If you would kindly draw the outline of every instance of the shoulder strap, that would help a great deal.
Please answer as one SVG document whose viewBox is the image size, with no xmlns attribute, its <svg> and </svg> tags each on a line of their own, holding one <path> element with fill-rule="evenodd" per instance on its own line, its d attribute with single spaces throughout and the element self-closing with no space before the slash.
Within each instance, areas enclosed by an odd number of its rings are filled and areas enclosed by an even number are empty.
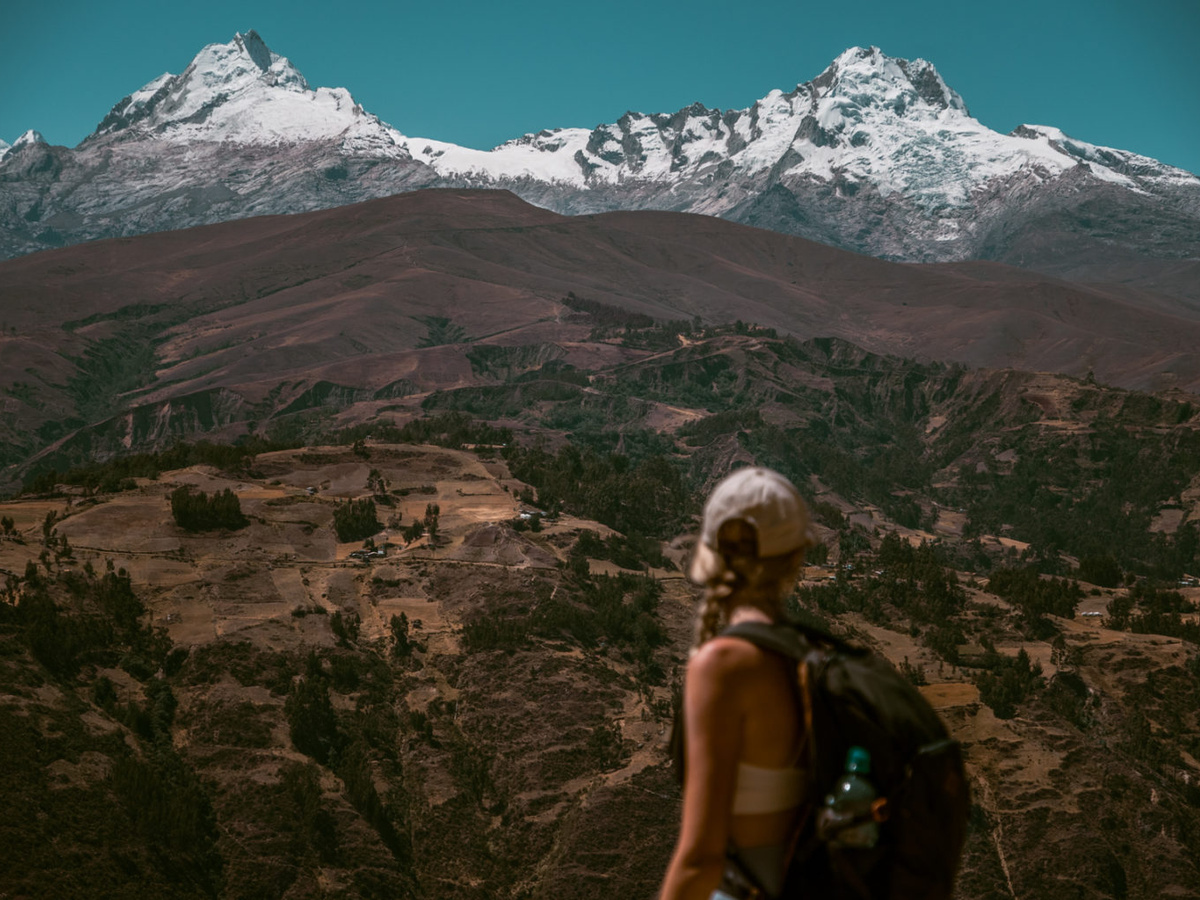
<svg viewBox="0 0 1200 900">
<path fill-rule="evenodd" d="M 806 659 L 814 646 L 825 646 L 839 653 L 853 656 L 860 656 L 870 652 L 865 648 L 848 642 L 822 629 L 788 620 L 780 623 L 747 622 L 727 627 L 720 635 L 740 637 L 762 648 L 796 660 Z"/>
<path fill-rule="evenodd" d="M 761 648 L 795 660 L 801 660 L 806 656 L 808 648 L 806 643 L 797 631 L 788 625 L 774 624 L 759 622 L 746 622 L 728 627 L 721 632 L 721 636 L 739 637 Z"/>
</svg>

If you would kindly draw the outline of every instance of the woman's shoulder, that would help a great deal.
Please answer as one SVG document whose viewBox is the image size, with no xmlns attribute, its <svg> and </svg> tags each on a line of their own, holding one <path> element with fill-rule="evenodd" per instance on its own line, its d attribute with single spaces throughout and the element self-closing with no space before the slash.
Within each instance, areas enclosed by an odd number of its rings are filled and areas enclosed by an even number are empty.
<svg viewBox="0 0 1200 900">
<path fill-rule="evenodd" d="M 727 677 L 742 674 L 750 674 L 762 668 L 767 659 L 764 651 L 748 641 L 732 636 L 717 636 L 707 641 L 696 650 L 689 664 L 689 671 L 699 676 Z"/>
</svg>

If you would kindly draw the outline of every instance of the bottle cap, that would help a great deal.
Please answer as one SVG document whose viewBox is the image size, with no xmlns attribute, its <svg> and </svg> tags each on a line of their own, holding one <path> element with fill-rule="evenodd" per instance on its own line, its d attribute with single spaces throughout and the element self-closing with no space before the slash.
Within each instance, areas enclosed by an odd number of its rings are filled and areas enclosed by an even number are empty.
<svg viewBox="0 0 1200 900">
<path fill-rule="evenodd" d="M 855 772 L 861 774 L 869 774 L 871 769 L 869 751 L 862 747 L 858 746 L 854 746 L 849 749 L 847 757 L 846 768 L 847 772 Z"/>
</svg>

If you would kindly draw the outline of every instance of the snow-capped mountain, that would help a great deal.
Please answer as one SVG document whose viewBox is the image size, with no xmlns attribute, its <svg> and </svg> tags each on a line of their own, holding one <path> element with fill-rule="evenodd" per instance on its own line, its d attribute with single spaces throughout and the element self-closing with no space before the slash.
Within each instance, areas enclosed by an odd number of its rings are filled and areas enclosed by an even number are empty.
<svg viewBox="0 0 1200 900">
<path fill-rule="evenodd" d="M 455 184 L 500 185 L 551 208 L 573 212 L 649 207 L 713 214 L 897 259 L 942 260 L 1004 255 L 1028 215 L 1061 218 L 1061 210 L 1092 201 L 1160 205 L 1167 219 L 1182 215 L 1181 244 L 1158 248 L 1168 254 L 1196 255 L 1200 248 L 1200 178 L 1133 153 L 1076 142 L 1053 127 L 1023 126 L 1009 135 L 998 134 L 971 117 L 964 101 L 927 61 L 892 59 L 876 48 L 853 48 L 841 54 L 818 78 L 787 93 L 776 90 L 746 109 L 723 111 L 696 104 L 673 114 L 628 113 L 616 122 L 595 128 L 542 131 L 483 152 L 409 138 L 409 152 Z"/>
<path fill-rule="evenodd" d="M 844 51 L 819 77 L 788 92 L 774 91 L 745 109 L 723 111 L 696 104 L 671 114 L 627 113 L 613 124 L 541 131 L 484 151 L 402 134 L 358 106 L 344 88 L 311 88 L 297 69 L 252 31 L 204 48 L 180 75 L 164 74 L 116 104 L 93 134 L 72 151 L 21 138 L 0 159 L 0 254 L 9 255 L 86 238 L 174 228 L 250 215 L 310 210 L 427 186 L 504 187 L 539 205 L 567 213 L 656 208 L 716 215 L 899 260 L 988 258 L 1067 269 L 1100 254 L 1200 257 L 1200 178 L 1134 153 L 1077 142 L 1053 127 L 1024 126 L 1005 136 L 972 119 L 964 101 L 927 61 L 894 59 L 871 47 Z"/>
<path fill-rule="evenodd" d="M 1191 174 L 1133 154 L 1074 141 L 1056 129 L 1027 125 L 1008 136 L 995 133 L 971 117 L 961 97 L 947 86 L 930 62 L 891 59 L 875 48 L 852 48 L 839 56 L 821 76 L 789 93 L 774 91 L 747 109 L 723 111 L 696 104 L 671 115 L 628 113 L 616 123 L 591 129 L 563 129 L 528 135 L 484 153 L 417 138 L 408 142 L 413 154 L 447 176 L 471 176 L 494 180 L 521 178 L 555 181 L 578 188 L 618 185 L 633 181 L 677 183 L 705 179 L 768 176 L 873 187 L 886 197 L 901 193 L 931 210 L 967 204 L 977 186 L 1024 169 L 1052 178 L 1082 163 L 1096 178 L 1136 189 L 1144 182 L 1169 185 L 1198 182 Z M 733 205 L 713 198 L 716 212 Z"/>
<path fill-rule="evenodd" d="M 88 239 L 174 229 L 261 214 L 285 213 L 331 207 L 438 183 L 436 172 L 411 160 L 402 145 L 403 136 L 357 105 L 346 89 L 311 88 L 289 60 L 272 52 L 252 30 L 228 42 L 206 46 L 180 75 L 163 74 L 117 103 L 91 135 L 74 148 L 25 145 L 25 135 L 0 160 L 0 257 Z"/>
<path fill-rule="evenodd" d="M 205 46 L 183 73 L 174 76 L 166 72 L 114 106 L 89 141 L 113 134 L 121 139 L 157 139 L 174 143 L 224 143 L 266 145 L 319 141 L 336 143 L 349 152 L 368 149 L 393 158 L 406 157 L 398 144 L 404 137 L 364 110 L 344 88 L 310 88 L 303 76 L 287 59 L 271 51 L 253 30 L 244 35 L 238 34 L 230 43 Z"/>
</svg>

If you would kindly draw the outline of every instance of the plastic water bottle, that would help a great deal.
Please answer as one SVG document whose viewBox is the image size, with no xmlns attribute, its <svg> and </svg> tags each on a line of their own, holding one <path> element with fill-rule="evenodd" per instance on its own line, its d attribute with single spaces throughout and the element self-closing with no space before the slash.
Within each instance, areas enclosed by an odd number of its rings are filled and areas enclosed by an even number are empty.
<svg viewBox="0 0 1200 900">
<path fill-rule="evenodd" d="M 833 849 L 864 849 L 874 847 L 879 837 L 879 824 L 874 819 L 872 805 L 876 797 L 876 790 L 867 777 L 870 773 L 870 752 L 855 745 L 848 750 L 845 772 L 834 791 L 826 797 L 824 806 L 818 818 L 818 833 Z"/>
</svg>

